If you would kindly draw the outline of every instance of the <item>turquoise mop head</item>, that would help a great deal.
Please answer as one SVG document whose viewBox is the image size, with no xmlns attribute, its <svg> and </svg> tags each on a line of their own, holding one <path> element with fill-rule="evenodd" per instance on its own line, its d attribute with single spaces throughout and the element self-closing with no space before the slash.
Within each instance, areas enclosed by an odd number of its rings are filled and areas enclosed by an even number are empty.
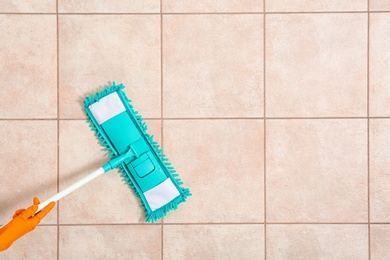
<svg viewBox="0 0 390 260">
<path fill-rule="evenodd" d="M 130 101 L 123 91 L 124 87 L 122 84 L 116 85 L 114 81 L 111 87 L 107 87 L 102 91 L 86 98 L 84 102 L 87 115 L 90 126 L 94 131 L 101 144 L 109 154 L 109 158 L 123 158 L 118 167 L 123 179 L 140 199 L 145 211 L 146 221 L 153 222 L 163 217 L 172 209 L 176 209 L 181 202 L 185 202 L 188 196 L 191 196 L 190 190 L 180 186 L 183 184 L 175 170 L 162 151 L 159 144 L 153 140 L 153 135 L 148 135 L 146 124 L 136 110 L 134 111 Z M 106 167 L 111 167 L 108 163 Z"/>
</svg>

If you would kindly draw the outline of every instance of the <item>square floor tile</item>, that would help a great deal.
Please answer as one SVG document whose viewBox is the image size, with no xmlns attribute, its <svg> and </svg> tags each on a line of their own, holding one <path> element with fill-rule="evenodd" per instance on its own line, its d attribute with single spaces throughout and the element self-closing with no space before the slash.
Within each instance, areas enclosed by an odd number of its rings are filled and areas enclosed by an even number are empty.
<svg viewBox="0 0 390 260">
<path fill-rule="evenodd" d="M 369 7 L 370 11 L 389 11 L 390 9 L 390 2 L 387 0 L 370 0 L 369 3 Z"/>
<path fill-rule="evenodd" d="M 389 248 L 390 240 L 390 225 L 371 225 L 370 229 L 371 241 L 371 259 L 374 260 L 390 259 L 390 246 Z"/>
<path fill-rule="evenodd" d="M 0 12 L 7 12 L 40 13 L 45 13 L 49 12 L 54 13 L 56 12 L 56 0 L 44 0 L 36 1 L 16 0 L 2 0 L 0 3 Z"/>
<path fill-rule="evenodd" d="M 103 225 L 99 226 L 60 226 L 60 236 L 59 259 L 66 260 L 81 259 L 85 260 L 106 259 L 160 259 L 161 253 L 161 225 L 111 225 L 106 226 Z"/>
<path fill-rule="evenodd" d="M 367 14 L 287 14 L 285 15 L 267 15 L 266 22 L 266 115 L 273 117 L 329 117 L 366 116 L 367 110 Z"/>
<path fill-rule="evenodd" d="M 339 11 L 367 11 L 367 0 L 342 0 L 344 1 L 336 0 L 329 0 L 325 1 L 321 0 L 304 0 L 306 1 L 298 0 L 266 0 L 266 12 L 304 12 Z"/>
<path fill-rule="evenodd" d="M 164 149 L 171 161 L 184 181 L 184 185 L 190 188 L 193 195 L 185 204 L 179 206 L 178 210 L 165 218 L 164 223 L 210 223 L 233 222 L 263 222 L 263 206 L 264 202 L 263 193 L 263 122 L 259 120 L 165 120 L 163 124 L 164 133 L 163 137 Z"/>
<path fill-rule="evenodd" d="M 101 176 L 65 197 L 60 202 L 60 223 L 73 224 L 88 223 L 145 223 L 144 211 L 138 199 L 131 189 L 122 179 L 122 178 L 116 169 Z M 62 120 L 60 124 L 60 188 L 63 189 L 84 177 L 108 161 L 106 154 L 86 122 L 82 120 Z M 150 133 L 155 133 L 158 141 L 160 134 L 160 121 L 147 122 L 150 128 Z"/>
<path fill-rule="evenodd" d="M 389 216 L 390 208 L 390 157 L 390 119 L 371 119 L 370 122 L 370 204 L 371 214 L 370 219 L 374 222 L 390 222 L 390 214 Z"/>
<path fill-rule="evenodd" d="M 0 79 L 1 83 L 0 94 L 1 101 L 0 112 L 0 118 L 57 118 L 57 95 L 56 28 L 56 19 L 55 15 L 0 15 L 0 34 L 2 39 L 0 42 Z"/>
<path fill-rule="evenodd" d="M 163 12 L 177 12 L 181 13 L 202 12 L 259 12 L 263 11 L 263 0 L 226 0 L 209 1 L 203 0 L 196 1 L 186 0 L 163 0 L 162 4 Z"/>
<path fill-rule="evenodd" d="M 242 224 L 238 225 L 164 225 L 164 241 L 163 245 L 164 259 L 253 259 L 264 259 L 264 230 L 263 225 L 249 225 Z"/>
<path fill-rule="evenodd" d="M 263 15 L 166 15 L 163 20 L 163 105 L 164 117 L 259 117 L 263 115 L 263 27 Z"/>
<path fill-rule="evenodd" d="M 0 187 L 0 203 L 1 207 L 0 216 L 0 225 L 10 221 L 15 211 L 20 208 L 26 208 L 32 205 L 34 196 L 38 196 L 42 202 L 57 192 L 57 122 L 54 120 L 33 120 L 35 121 L 24 120 L 20 121 L 0 121 L 0 135 L 2 138 L 0 156 L 0 166 L 1 164 L 0 176 L 1 182 Z M 56 224 L 56 208 L 54 208 L 41 223 L 46 224 Z"/>
<path fill-rule="evenodd" d="M 11 247 L 5 251 L 0 252 L 1 259 L 57 259 L 57 226 L 38 226 L 35 230 L 25 235 L 13 243 Z"/>
<path fill-rule="evenodd" d="M 389 72 L 390 68 L 390 54 L 389 50 L 390 32 L 390 13 L 370 13 L 370 52 L 369 59 L 370 65 L 369 69 L 370 77 L 370 116 L 390 116 L 390 76 Z"/>
<path fill-rule="evenodd" d="M 134 101 L 135 108 L 139 110 L 144 117 L 160 117 L 160 109 L 161 105 L 160 94 L 161 85 L 160 80 L 160 15 L 136 15 L 126 16 L 104 15 L 80 16 L 65 15 L 59 17 L 59 30 L 60 66 L 60 118 L 85 118 L 82 102 L 86 96 L 101 90 L 106 85 L 112 81 L 125 84 L 128 97 Z"/>
<path fill-rule="evenodd" d="M 272 222 L 362 222 L 367 221 L 367 121 L 358 119 L 344 120 L 267 120 L 266 133 L 266 157 L 267 221 Z"/>
<path fill-rule="evenodd" d="M 368 229 L 367 225 L 267 225 L 267 259 L 330 259 L 368 259 Z"/>
<path fill-rule="evenodd" d="M 59 12 L 72 13 L 141 13 L 160 12 L 160 0 L 147 0 L 143 1 L 129 0 L 118 0 L 114 1 L 108 0 L 90 0 L 81 2 L 76 0 L 58 0 L 58 4 Z"/>
</svg>

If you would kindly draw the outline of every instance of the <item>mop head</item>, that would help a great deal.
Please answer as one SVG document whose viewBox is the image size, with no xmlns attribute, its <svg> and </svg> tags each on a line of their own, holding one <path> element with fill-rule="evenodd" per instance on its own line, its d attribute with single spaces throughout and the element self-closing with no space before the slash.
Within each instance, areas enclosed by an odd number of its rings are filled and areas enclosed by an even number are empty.
<svg viewBox="0 0 390 260">
<path fill-rule="evenodd" d="M 114 158 L 126 153 L 132 152 L 132 156 L 119 165 L 119 170 L 123 179 L 140 199 L 145 211 L 146 222 L 153 222 L 163 217 L 172 209 L 176 209 L 181 202 L 185 202 L 187 197 L 191 195 L 190 190 L 180 186 L 183 184 L 175 170 L 162 151 L 159 144 L 153 140 L 153 135 L 148 135 L 146 124 L 136 110 L 134 111 L 130 101 L 123 91 L 124 87 L 122 84 L 116 85 L 115 81 L 111 87 L 107 87 L 102 91 L 93 95 L 86 97 L 84 103 L 91 129 L 93 129 L 102 146 L 104 146 L 110 158 Z"/>
</svg>

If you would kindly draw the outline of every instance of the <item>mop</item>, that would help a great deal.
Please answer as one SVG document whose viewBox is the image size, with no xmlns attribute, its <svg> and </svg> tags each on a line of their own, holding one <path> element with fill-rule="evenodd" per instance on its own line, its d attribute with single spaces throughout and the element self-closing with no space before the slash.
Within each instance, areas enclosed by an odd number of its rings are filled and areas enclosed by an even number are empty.
<svg viewBox="0 0 390 260">
<path fill-rule="evenodd" d="M 85 109 L 91 129 L 95 131 L 95 134 L 104 148 L 108 153 L 110 160 L 101 167 L 87 176 L 55 195 L 38 205 L 38 212 L 52 201 L 58 201 L 58 200 L 106 172 L 118 168 L 123 179 L 131 188 L 139 198 L 143 206 L 145 213 L 146 221 L 154 223 L 157 220 L 163 217 L 171 210 L 176 209 L 181 202 L 185 202 L 188 196 L 191 196 L 190 190 L 181 186 L 183 184 L 175 170 L 162 151 L 159 144 L 154 140 L 153 135 L 147 134 L 147 127 L 142 117 L 133 108 L 131 102 L 123 91 L 124 87 L 122 84 L 116 85 L 114 81 L 111 87 L 107 87 L 102 91 L 87 97 L 84 101 Z"/>
</svg>

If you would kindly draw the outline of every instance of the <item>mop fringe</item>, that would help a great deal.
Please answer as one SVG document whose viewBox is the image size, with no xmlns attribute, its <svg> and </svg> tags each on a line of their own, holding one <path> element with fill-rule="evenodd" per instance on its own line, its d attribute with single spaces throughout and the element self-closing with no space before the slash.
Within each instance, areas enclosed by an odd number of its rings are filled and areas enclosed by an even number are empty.
<svg viewBox="0 0 390 260">
<path fill-rule="evenodd" d="M 154 222 L 163 217 L 171 210 L 176 210 L 179 204 L 186 201 L 188 197 L 192 195 L 189 189 L 181 186 L 183 183 L 166 156 L 163 152 L 160 145 L 154 140 L 154 136 L 147 133 L 147 125 L 142 116 L 136 111 L 134 109 L 130 99 L 126 95 L 123 90 L 125 86 L 122 84 L 117 85 L 114 81 L 111 86 L 107 86 L 101 91 L 86 97 L 84 101 L 84 105 L 87 109 L 92 104 L 99 101 L 102 98 L 114 92 L 118 92 L 119 96 L 125 100 L 122 100 L 127 110 L 131 112 L 135 118 L 143 134 L 155 153 L 158 157 L 173 183 L 178 188 L 180 195 L 163 206 L 153 211 L 150 208 L 141 197 L 141 193 L 134 183 L 130 173 L 126 169 L 122 163 L 119 167 L 119 172 L 123 180 L 133 191 L 140 199 L 145 212 L 145 217 L 147 222 Z M 104 151 L 108 152 L 109 159 L 119 155 L 111 145 L 111 144 L 106 141 L 107 138 L 103 132 L 99 130 L 90 115 L 87 113 L 88 118 L 87 121 L 90 127 L 94 132 L 100 144 L 104 147 Z"/>
</svg>

